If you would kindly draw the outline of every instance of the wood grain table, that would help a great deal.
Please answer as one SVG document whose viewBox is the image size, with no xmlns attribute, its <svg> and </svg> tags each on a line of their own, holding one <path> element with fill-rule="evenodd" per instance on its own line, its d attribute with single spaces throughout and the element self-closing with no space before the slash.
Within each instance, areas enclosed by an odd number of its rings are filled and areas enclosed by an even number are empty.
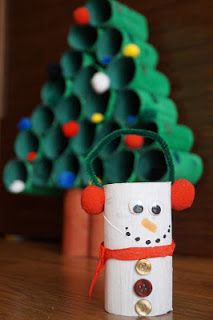
<svg viewBox="0 0 213 320">
<path fill-rule="evenodd" d="M 110 320 L 133 319 L 131 318 L 110 315 L 104 312 L 103 305 L 103 275 L 100 279 L 95 288 L 93 299 L 89 300 L 87 296 L 88 286 L 94 270 L 96 262 L 94 259 L 80 258 L 65 259 L 59 255 L 59 250 L 57 246 L 40 243 L 4 241 L 0 240 L 0 320 L 7 320 L 94 320 L 98 319 L 105 320 Z M 212 300 L 213 276 L 212 272 L 213 267 L 212 260 L 208 258 L 198 258 L 194 257 L 174 256 L 174 312 L 165 316 L 152 318 L 160 320 L 182 319 L 187 320 L 200 320 L 213 319 L 213 298 Z"/>
</svg>

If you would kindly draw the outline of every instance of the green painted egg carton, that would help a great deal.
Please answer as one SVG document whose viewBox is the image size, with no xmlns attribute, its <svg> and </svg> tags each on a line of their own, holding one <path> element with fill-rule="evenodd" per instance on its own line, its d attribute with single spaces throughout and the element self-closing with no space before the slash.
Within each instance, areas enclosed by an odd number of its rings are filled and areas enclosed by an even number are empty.
<svg viewBox="0 0 213 320">
<path fill-rule="evenodd" d="M 44 104 L 48 106 L 51 106 L 52 109 L 54 109 L 58 103 L 60 99 L 64 94 L 66 86 L 66 85 L 65 81 L 55 81 L 49 80 L 45 82 L 41 90 L 41 99 Z"/>
<path fill-rule="evenodd" d="M 124 126 L 115 120 L 111 121 L 104 121 L 100 124 L 96 124 L 84 119 L 86 118 L 82 113 L 80 101 L 77 97 L 73 95 L 69 99 L 71 103 L 64 104 L 64 98 L 62 103 L 55 111 L 55 119 L 50 108 L 40 106 L 32 113 L 32 130 L 22 131 L 16 137 L 14 148 L 17 158 L 24 163 L 28 163 L 27 161 L 34 161 L 30 157 L 36 154 L 36 161 L 30 164 L 28 169 L 37 165 L 42 166 L 50 173 L 50 161 L 52 164 L 52 171 L 49 179 L 43 180 L 44 184 L 40 183 L 39 186 L 46 188 L 48 192 L 52 188 L 60 188 L 57 184 L 60 176 L 63 172 L 72 172 L 75 176 L 75 182 L 73 186 L 82 186 L 86 180 L 86 174 L 83 168 L 84 157 L 95 144 L 103 137 L 109 133 Z M 173 133 L 173 139 L 171 132 L 154 130 L 161 134 L 168 143 L 170 147 L 174 149 L 178 147 L 184 150 L 184 146 L 188 146 L 186 142 L 190 140 L 187 135 L 190 136 L 191 132 L 188 128 L 178 125 L 174 122 L 174 118 L 167 118 L 165 125 L 169 125 Z M 112 155 L 121 154 L 127 151 L 127 146 L 122 139 L 117 139 L 103 149 L 100 155 L 100 161 L 105 161 L 111 163 Z M 75 137 L 68 139 L 64 134 L 62 128 L 64 124 L 71 120 L 76 119 L 80 125 L 80 131 Z M 150 118 L 150 122 L 158 128 L 163 128 L 162 123 L 162 118 L 160 123 L 156 122 L 156 117 Z M 26 187 L 32 194 L 34 183 L 26 183 Z M 151 143 L 145 140 L 145 146 Z M 35 188 L 39 184 L 35 182 Z M 142 124 L 137 127 L 143 128 Z M 106 160 L 110 157 L 110 161 Z M 98 169 L 101 165 L 97 165 Z M 178 131 L 180 134 L 178 138 Z M 178 143 L 180 137 L 180 142 Z"/>
<path fill-rule="evenodd" d="M 74 79 L 74 78 L 78 73 L 81 68 L 95 63 L 95 61 L 94 57 L 90 54 L 85 53 L 75 50 L 70 50 L 65 52 L 62 56 L 60 60 L 60 65 L 62 70 L 62 74 L 65 80 L 66 79 Z"/>
<path fill-rule="evenodd" d="M 142 127 L 142 125 L 151 126 L 153 130 L 163 135 L 171 147 L 186 150 L 190 149 L 189 144 L 191 132 L 188 128 L 177 126 L 177 111 L 174 103 L 166 97 L 157 96 L 144 90 L 138 89 L 128 89 L 119 91 L 111 89 L 101 94 L 96 94 L 91 85 L 91 80 L 94 74 L 100 70 L 98 66 L 94 65 L 84 65 L 79 68 L 73 81 L 69 79 L 71 84 L 69 95 L 66 88 L 61 89 L 61 85 L 62 81 L 50 81 L 45 84 L 42 89 L 41 94 L 44 105 L 40 105 L 33 111 L 31 119 L 32 123 L 31 130 L 23 131 L 19 133 L 15 141 L 15 151 L 17 158 L 25 163 L 28 161 L 35 161 L 27 157 L 35 156 L 31 153 L 36 153 L 36 160 L 32 165 L 33 169 L 37 163 L 43 163 L 44 158 L 53 162 L 53 168 L 47 183 L 48 187 L 47 190 L 58 187 L 58 178 L 62 169 L 66 172 L 72 172 L 75 176 L 74 186 L 81 186 L 86 180 L 83 165 L 84 156 L 99 139 L 110 132 L 121 127 Z M 67 123 L 74 120 L 80 124 L 80 131 L 76 137 L 69 139 L 65 136 L 62 127 Z M 107 146 L 108 150 L 104 150 L 100 158 L 100 162 L 112 153 L 119 153 L 125 151 L 126 147 L 122 140 Z M 29 190 L 33 190 L 34 185 L 32 182 L 25 184 Z M 133 117 L 135 121 L 128 123 L 129 118 Z M 81 54 L 81 59 L 86 56 Z M 99 115 L 99 118 L 97 122 L 97 115 Z M 180 139 L 177 138 L 179 133 Z"/>
<path fill-rule="evenodd" d="M 168 175 L 166 161 L 161 149 L 158 147 L 151 147 L 144 147 L 141 152 L 125 149 L 117 151 L 110 156 L 110 160 L 102 158 L 102 165 L 98 172 L 96 170 L 98 176 L 104 184 L 110 183 L 148 181 L 168 181 Z M 201 158 L 197 154 L 175 150 L 171 150 L 174 166 L 176 171 L 175 175 L 175 179 L 184 178 L 195 184 L 198 182 L 202 175 L 203 171 L 203 163 Z M 86 181 L 89 181 L 88 175 Z"/>
<path fill-rule="evenodd" d="M 41 98 L 44 104 L 50 105 L 54 102 L 54 106 L 56 105 L 55 101 L 58 103 L 62 95 L 68 96 L 72 93 L 82 96 L 86 98 L 91 89 L 91 83 L 92 85 L 92 89 L 97 93 L 103 93 L 110 88 L 116 90 L 132 89 L 143 90 L 155 95 L 157 97 L 167 97 L 170 93 L 170 83 L 167 77 L 159 71 L 143 67 L 137 59 L 128 57 L 118 57 L 113 59 L 105 69 L 95 64 L 84 66 L 78 72 L 74 80 L 66 79 L 65 84 L 65 89 L 58 94 L 59 89 L 54 86 L 50 87 L 49 83 L 44 85 L 41 92 Z M 55 98 L 57 95 L 57 101 Z"/>
<path fill-rule="evenodd" d="M 110 84 L 112 88 L 117 90 L 130 89 L 134 89 L 136 88 L 140 90 L 145 90 L 156 95 L 157 96 L 161 96 L 168 97 L 170 93 L 170 83 L 168 79 L 164 74 L 159 71 L 147 68 L 144 69 L 140 62 L 136 59 L 128 57 L 119 57 L 113 59 L 109 64 L 106 70 L 106 74 L 110 77 Z"/>
<path fill-rule="evenodd" d="M 95 146 L 100 139 L 116 129 L 128 127 L 149 129 L 158 133 L 165 139 L 172 151 L 176 174 L 176 178 L 186 178 L 196 184 L 203 172 L 202 160 L 199 156 L 189 152 L 193 145 L 194 140 L 192 131 L 186 126 L 177 124 L 178 116 L 176 105 L 168 96 L 170 92 L 170 83 L 166 76 L 155 69 L 159 58 L 157 52 L 151 45 L 147 43 L 148 33 L 146 18 L 123 5 L 111 0 L 90 0 L 86 5 L 89 20 L 86 25 L 82 26 L 77 25 L 72 28 L 68 38 L 69 45 L 78 50 L 66 51 L 60 59 L 59 75 L 51 77 L 44 84 L 41 90 L 41 104 L 36 107 L 31 116 L 31 126 L 26 130 L 21 131 L 15 139 L 14 148 L 17 159 L 8 162 L 4 170 L 3 179 L 7 190 L 14 193 L 19 193 L 52 195 L 59 194 L 61 190 L 76 187 L 82 187 L 90 183 L 84 163 L 86 154 Z M 141 150 L 132 150 L 126 144 L 124 137 L 115 140 L 105 147 L 95 161 L 94 166 L 98 177 L 105 183 L 132 181 L 165 181 L 167 177 L 167 168 L 163 153 L 155 142 L 145 138 L 144 145 Z M 80 131 L 74 136 L 70 135 L 69 128 L 70 121 L 80 125 Z"/>
<path fill-rule="evenodd" d="M 139 125 L 147 119 L 151 119 L 158 123 L 164 122 L 168 122 L 170 124 L 176 124 L 178 120 L 178 115 L 177 108 L 174 102 L 170 99 L 166 97 L 158 97 L 144 90 L 139 90 L 136 88 L 132 89 L 127 89 L 118 91 L 116 101 L 115 99 L 114 111 L 113 115 L 116 121 L 122 126 L 127 127 L 137 124 Z"/>
<path fill-rule="evenodd" d="M 120 30 L 117 28 L 105 28 L 99 36 L 96 46 L 96 57 L 99 63 L 106 65 L 111 61 L 111 59 L 117 56 L 122 55 L 127 57 L 131 57 L 135 58 L 147 67 L 154 68 L 157 66 L 159 60 L 159 56 L 155 48 L 150 44 L 146 42 L 141 41 L 141 37 L 139 39 L 128 33 Z"/>
<path fill-rule="evenodd" d="M 150 118 L 146 117 L 145 120 L 140 124 L 133 127 L 139 129 L 144 129 L 152 131 L 158 133 L 167 143 L 170 148 L 176 150 L 185 151 L 189 151 L 192 149 L 194 142 L 194 135 L 192 131 L 188 126 L 184 125 L 177 124 L 173 124 L 167 119 L 162 120 L 162 119 L 158 122 L 156 118 Z M 145 145 L 156 145 L 157 143 L 152 141 L 151 139 L 145 138 Z"/>
<path fill-rule="evenodd" d="M 107 120 L 116 120 L 120 126 L 127 127 L 131 127 L 137 124 L 139 124 L 146 119 L 155 119 L 157 122 L 166 121 L 171 124 L 177 123 L 178 117 L 177 109 L 175 103 L 170 99 L 166 97 L 159 97 L 157 98 L 144 90 L 134 90 L 130 89 L 117 91 L 112 89 L 102 94 L 97 94 L 91 91 L 86 100 L 82 100 L 85 118 L 95 123 L 101 122 Z"/>
<path fill-rule="evenodd" d="M 23 192 L 28 194 L 43 195 L 57 194 L 60 189 L 58 183 L 61 173 L 66 172 L 75 172 L 76 176 L 75 182 L 72 187 L 81 187 L 87 185 L 90 181 L 84 166 L 84 157 L 66 153 L 59 156 L 52 165 L 49 159 L 44 159 L 37 160 L 32 164 L 19 160 L 13 160 L 8 163 L 5 168 L 3 178 L 5 186 L 10 192 L 17 193 Z M 102 152 L 101 157 L 96 160 L 95 169 L 98 177 L 105 183 L 144 181 L 166 181 L 168 177 L 166 162 L 161 149 L 155 146 L 144 147 L 141 151 L 133 151 L 125 147 L 118 146 L 120 142 L 116 142 L 113 146 L 109 146 L 108 149 Z M 193 183 L 197 183 L 203 172 L 203 163 L 201 158 L 197 155 L 192 153 L 175 150 L 171 150 L 173 160 L 176 173 L 175 179 L 182 178 L 187 179 Z M 108 151 L 113 151 L 109 157 L 104 157 Z"/>
<path fill-rule="evenodd" d="M 108 159 L 103 160 L 103 169 L 104 175 L 102 179 L 104 183 L 134 182 L 141 181 L 160 181 L 158 182 L 168 181 L 168 175 L 166 163 L 162 150 L 158 147 L 144 147 L 141 152 L 137 151 L 125 150 L 115 152 L 110 158 L 110 162 Z M 201 158 L 197 154 L 175 150 L 171 150 L 174 166 L 176 171 L 175 175 L 175 179 L 184 178 L 195 184 L 198 182 L 202 175 L 203 171 L 203 163 Z"/>
<path fill-rule="evenodd" d="M 79 69 L 74 79 L 68 79 L 68 78 L 64 80 L 64 86 L 62 87 L 60 83 L 55 81 L 48 81 L 43 84 L 41 91 L 41 100 L 44 105 L 48 106 L 53 109 L 55 109 L 59 103 L 62 97 L 69 97 L 72 93 L 82 97 L 86 98 L 88 94 L 93 90 L 91 86 L 90 81 L 95 73 L 102 71 L 101 67 L 94 64 L 90 64 L 92 65 L 87 65 Z"/>
<path fill-rule="evenodd" d="M 125 119 L 125 111 L 127 116 L 136 116 L 138 110 L 137 120 L 148 116 L 153 117 L 155 113 L 157 118 L 164 117 L 168 117 L 175 122 L 177 121 L 177 111 L 174 102 L 169 98 L 158 95 L 160 89 L 157 87 L 158 92 L 154 92 L 153 87 L 154 82 L 150 82 L 149 91 L 147 91 L 147 85 L 145 84 L 145 89 L 141 89 L 142 85 L 138 88 L 135 86 L 121 90 L 113 89 L 113 77 L 118 77 L 116 72 L 115 76 L 112 72 L 112 79 L 110 85 L 100 93 L 96 90 L 101 81 L 101 79 L 94 80 L 94 75 L 101 74 L 103 69 L 95 65 L 88 65 L 80 68 L 74 80 L 70 79 L 67 79 L 66 84 L 67 87 L 57 100 L 57 104 L 54 104 L 54 110 L 59 114 L 63 114 L 63 107 L 58 107 L 66 103 L 66 98 L 70 98 L 74 94 L 78 96 L 81 100 L 85 110 L 85 118 L 90 119 L 94 114 L 98 113 L 102 115 L 104 114 L 104 119 L 108 120 L 112 119 L 112 115 L 116 108 L 116 119 L 121 119 L 122 125 L 129 125 Z M 42 89 L 42 100 L 45 105 L 51 105 L 52 101 L 57 94 L 58 91 L 54 92 L 53 88 L 48 93 L 49 87 L 44 85 Z M 155 78 L 159 81 L 161 80 L 161 74 L 156 71 L 150 71 L 150 72 L 148 77 Z M 134 65 L 135 60 L 130 59 Z M 119 77 L 125 78 L 120 73 Z M 130 112 L 130 108 L 132 108 L 132 115 Z M 76 115 L 74 114 L 74 119 L 76 119 Z M 85 54 L 81 54 L 82 58 Z M 58 108 L 61 110 L 57 112 Z M 127 104 L 128 101 L 129 107 Z M 144 77 L 145 80 L 146 75 Z"/>
<path fill-rule="evenodd" d="M 159 56 L 155 48 L 150 44 L 144 41 L 133 34 L 125 31 L 116 27 L 97 28 L 89 26 L 84 27 L 80 26 L 75 26 L 71 28 L 68 37 L 68 43 L 71 48 L 77 51 L 86 51 L 88 56 L 89 53 L 94 54 L 98 62 L 106 66 L 111 60 L 111 59 L 120 54 L 125 55 L 123 56 L 137 57 L 138 60 L 146 66 L 151 68 L 155 68 L 159 60 Z M 62 62 L 66 62 L 66 67 L 68 64 L 68 58 L 73 60 L 75 57 L 66 54 L 64 58 L 63 56 Z M 80 61 L 76 61 L 76 65 L 78 62 L 80 65 Z"/>
<path fill-rule="evenodd" d="M 98 78 L 97 83 L 94 82 L 93 89 L 99 93 L 100 82 L 107 82 L 106 89 L 102 89 L 101 93 L 110 88 L 117 90 L 122 90 L 127 88 L 132 89 L 138 88 L 138 90 L 145 90 L 158 96 L 168 96 L 170 92 L 170 84 L 168 79 L 164 74 L 159 71 L 145 67 L 141 64 L 140 59 L 122 56 L 113 59 L 106 69 L 97 64 L 89 58 L 90 54 L 81 53 L 77 53 L 85 63 L 78 69 L 77 64 L 74 68 L 74 58 L 71 62 L 71 55 L 70 57 L 69 66 L 72 65 L 72 67 L 66 69 L 67 71 L 65 82 L 65 88 L 63 92 L 55 83 L 51 85 L 50 83 L 44 84 L 44 85 L 41 91 L 41 98 L 44 104 L 55 106 L 62 95 L 69 96 L 72 92 L 86 98 L 91 88 L 90 82 L 95 74 L 100 73 L 105 76 L 105 79 Z M 79 70 L 75 75 L 75 79 L 70 76 L 74 73 L 73 69 Z M 62 73 L 65 74 L 65 67 L 62 65 Z M 67 78 L 69 74 L 70 78 Z"/>
<path fill-rule="evenodd" d="M 95 27 L 100 26 L 118 27 L 126 31 L 130 31 L 136 35 L 140 38 L 145 41 L 148 39 L 148 26 L 146 17 L 130 8 L 124 5 L 119 2 L 112 0 L 91 0 L 86 2 L 85 6 L 88 10 L 88 17 L 87 21 L 90 25 Z M 73 13 L 77 24 L 79 22 L 79 18 L 81 18 L 81 11 L 77 10 Z"/>
<path fill-rule="evenodd" d="M 53 195 L 53 196 L 61 194 L 59 187 L 58 189 L 51 180 L 50 177 L 51 168 L 52 164 L 50 163 L 48 159 L 44 159 L 38 160 L 32 164 L 28 162 L 15 159 L 10 161 L 6 165 L 4 169 L 3 176 L 3 181 L 5 186 L 8 191 L 15 194 L 24 193 L 31 195 Z"/>
<path fill-rule="evenodd" d="M 170 83 L 167 77 L 159 71 L 144 67 L 137 58 L 134 58 L 121 56 L 113 59 L 105 69 L 97 64 L 87 65 L 80 68 L 74 80 L 66 79 L 64 91 L 60 90 L 56 84 L 51 85 L 48 83 L 43 86 L 41 93 L 41 98 L 44 103 L 48 105 L 56 105 L 62 95 L 68 96 L 72 92 L 86 97 L 89 89 L 88 86 L 89 80 L 93 81 L 93 90 L 99 94 L 100 81 L 106 83 L 106 88 L 102 89 L 102 93 L 110 88 L 117 90 L 132 89 L 144 90 L 158 96 L 168 97 L 170 90 Z M 101 81 L 100 78 L 100 73 L 102 76 Z M 97 79 L 92 76 L 96 75 Z"/>
<path fill-rule="evenodd" d="M 138 166 L 136 171 L 139 173 L 139 178 L 143 181 L 168 181 L 168 175 L 166 163 L 162 150 L 156 146 L 151 146 L 141 150 L 140 155 L 138 162 Z M 203 162 L 200 156 L 193 153 L 170 149 L 175 169 L 175 179 L 183 178 L 187 179 L 193 183 L 196 184 L 202 176 L 203 170 Z"/>
</svg>

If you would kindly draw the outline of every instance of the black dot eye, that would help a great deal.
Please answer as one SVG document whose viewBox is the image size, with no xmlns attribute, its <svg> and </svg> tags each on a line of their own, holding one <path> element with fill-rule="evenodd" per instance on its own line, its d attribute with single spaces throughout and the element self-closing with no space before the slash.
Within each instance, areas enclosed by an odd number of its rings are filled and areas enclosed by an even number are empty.
<svg viewBox="0 0 213 320">
<path fill-rule="evenodd" d="M 152 206 L 151 210 L 154 215 L 159 215 L 161 211 L 161 207 L 159 205 L 156 205 Z"/>
<path fill-rule="evenodd" d="M 140 200 L 136 201 L 131 201 L 129 205 L 129 208 L 132 214 L 139 214 L 143 212 L 143 206 Z"/>
<path fill-rule="evenodd" d="M 143 211 L 143 206 L 142 205 L 138 205 L 138 204 L 133 207 L 133 212 L 137 214 L 144 212 Z"/>
</svg>

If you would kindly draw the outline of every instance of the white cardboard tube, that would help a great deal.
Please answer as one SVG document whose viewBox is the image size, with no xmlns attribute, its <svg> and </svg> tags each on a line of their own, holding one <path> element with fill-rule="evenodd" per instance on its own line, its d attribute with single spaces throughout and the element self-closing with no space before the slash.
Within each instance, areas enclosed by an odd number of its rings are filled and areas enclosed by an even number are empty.
<svg viewBox="0 0 213 320">
<path fill-rule="evenodd" d="M 171 182 L 162 182 L 156 183 L 144 182 L 142 183 L 120 183 L 110 184 L 105 186 L 105 209 L 104 236 L 105 247 L 112 249 L 120 249 L 132 247 L 147 247 L 167 245 L 172 244 L 171 198 Z M 130 316 L 138 316 L 135 306 L 138 301 L 142 299 L 146 299 L 151 307 L 147 316 L 157 316 L 165 314 L 172 310 L 172 256 L 152 258 L 146 258 L 151 265 L 151 269 L 149 273 L 145 275 L 138 274 L 135 268 L 137 261 L 121 261 L 113 259 L 107 260 L 105 272 L 105 310 L 110 313 L 119 315 Z M 152 284 L 152 292 L 147 296 L 142 298 L 135 293 L 134 288 L 135 282 L 141 279 L 146 279 Z M 143 206 L 143 212 L 139 214 L 132 213 L 135 204 L 139 204 Z M 143 225 L 142 220 L 146 219 L 156 227 L 151 230 Z M 152 207 L 157 205 L 161 206 L 161 210 L 160 214 L 156 215 L 152 213 Z M 139 242 L 134 239 L 140 237 Z M 125 235 L 128 231 L 131 235 Z M 156 242 L 157 238 L 161 242 Z M 149 240 L 150 244 L 145 243 Z"/>
</svg>

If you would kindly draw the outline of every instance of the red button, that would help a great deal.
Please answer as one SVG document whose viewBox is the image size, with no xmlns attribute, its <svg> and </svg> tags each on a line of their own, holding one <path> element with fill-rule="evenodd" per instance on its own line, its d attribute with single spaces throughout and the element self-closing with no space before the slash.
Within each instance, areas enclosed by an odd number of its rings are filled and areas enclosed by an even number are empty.
<svg viewBox="0 0 213 320">
<path fill-rule="evenodd" d="M 134 286 L 134 290 L 136 294 L 140 297 L 146 297 L 150 295 L 152 291 L 152 286 L 151 282 L 145 279 L 141 279 L 137 281 Z"/>
</svg>

